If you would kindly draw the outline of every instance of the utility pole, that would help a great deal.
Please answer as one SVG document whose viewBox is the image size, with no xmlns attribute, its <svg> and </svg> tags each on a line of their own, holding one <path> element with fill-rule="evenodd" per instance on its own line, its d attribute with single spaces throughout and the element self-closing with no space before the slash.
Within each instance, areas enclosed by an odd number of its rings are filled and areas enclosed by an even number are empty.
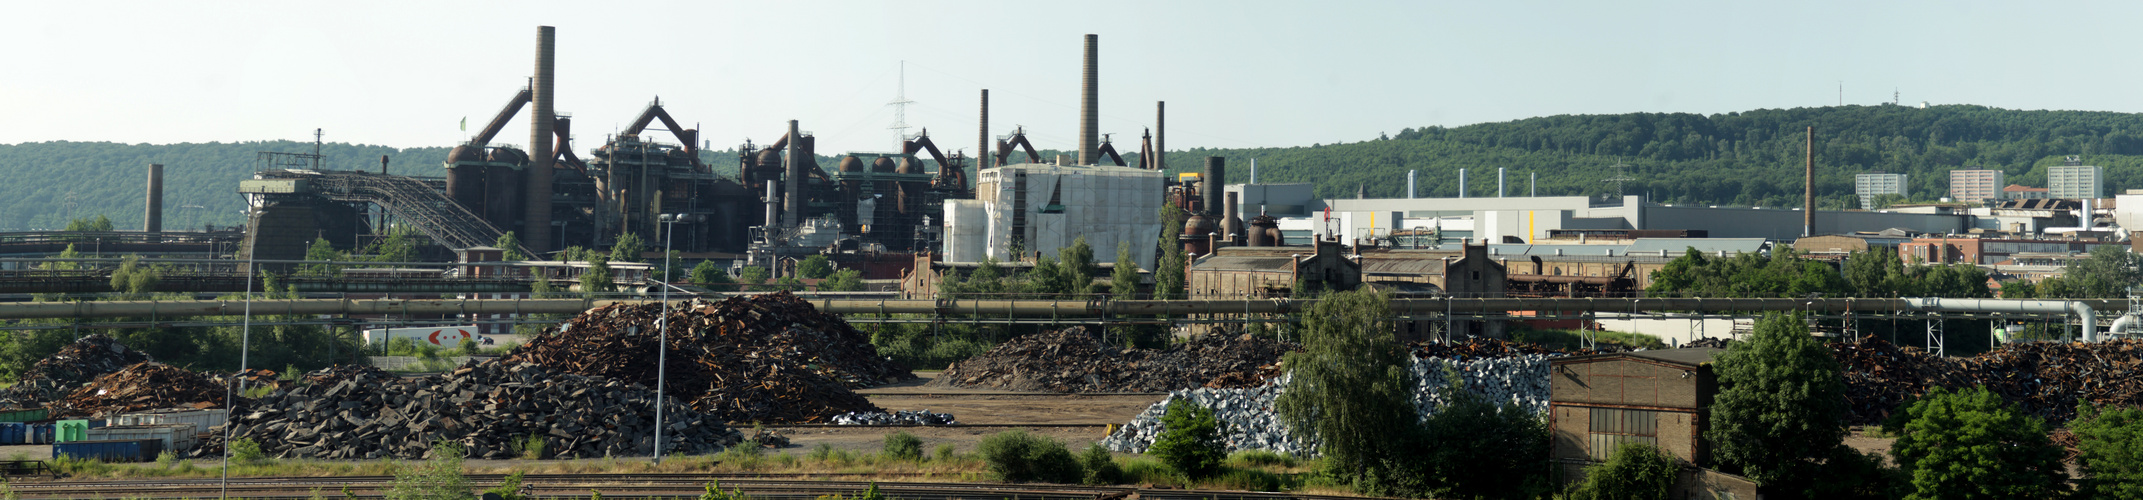
<svg viewBox="0 0 2143 500">
<path fill-rule="evenodd" d="M 1812 154 L 1813 134 L 1813 126 L 1806 128 L 1806 139 L 1804 155 L 1805 159 L 1804 186 L 1804 226 L 1803 237 L 1813 236 L 1813 227 L 1814 215 L 1816 208 L 1814 204 L 1813 171 L 1813 158 Z"/>
</svg>

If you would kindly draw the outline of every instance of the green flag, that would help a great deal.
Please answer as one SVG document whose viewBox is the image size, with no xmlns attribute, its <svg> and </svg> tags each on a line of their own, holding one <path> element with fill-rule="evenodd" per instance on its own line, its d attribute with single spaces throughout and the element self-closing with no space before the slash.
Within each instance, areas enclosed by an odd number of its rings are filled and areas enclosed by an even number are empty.
<svg viewBox="0 0 2143 500">
<path fill-rule="evenodd" d="M 466 117 L 461 119 L 460 126 L 460 130 L 466 132 Z"/>
</svg>

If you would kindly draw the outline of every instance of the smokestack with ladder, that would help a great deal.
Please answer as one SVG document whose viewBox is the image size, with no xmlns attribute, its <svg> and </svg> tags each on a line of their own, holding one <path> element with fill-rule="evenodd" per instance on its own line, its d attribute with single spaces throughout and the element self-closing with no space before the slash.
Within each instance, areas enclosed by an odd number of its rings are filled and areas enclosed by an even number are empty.
<svg viewBox="0 0 2143 500">
<path fill-rule="evenodd" d="M 1088 33 L 1085 37 L 1084 52 L 1084 61 L 1082 75 L 1081 118 L 1079 130 L 1079 140 L 1078 161 L 1080 165 L 1093 165 L 1097 163 L 1096 151 L 1098 146 L 1098 98 L 1097 79 L 1098 35 Z"/>
<path fill-rule="evenodd" d="M 533 252 L 542 253 L 551 249 L 551 207 L 554 161 L 553 140 L 555 65 L 555 28 L 551 26 L 538 26 L 537 55 L 531 95 L 531 138 L 529 142 L 530 163 L 523 177 L 526 189 L 524 194 L 525 210 L 522 220 L 522 244 Z"/>
<path fill-rule="evenodd" d="M 146 194 L 144 220 L 144 230 L 149 233 L 161 233 L 162 227 L 163 164 L 149 164 Z"/>
</svg>

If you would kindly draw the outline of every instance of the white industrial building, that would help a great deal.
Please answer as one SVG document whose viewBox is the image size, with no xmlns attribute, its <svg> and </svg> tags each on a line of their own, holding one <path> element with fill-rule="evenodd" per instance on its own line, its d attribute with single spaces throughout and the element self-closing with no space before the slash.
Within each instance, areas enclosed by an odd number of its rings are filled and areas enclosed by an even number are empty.
<svg viewBox="0 0 2143 500">
<path fill-rule="evenodd" d="M 1895 174 L 1882 172 L 1861 173 L 1855 176 L 1855 185 L 1861 209 L 1873 209 L 1873 199 L 1877 196 L 1888 194 L 1906 195 L 1909 188 L 1908 179 L 1908 174 Z"/>
<path fill-rule="evenodd" d="M 2094 199 L 2102 197 L 2104 192 L 2103 186 L 2104 170 L 2099 166 L 2071 165 L 2047 167 L 2048 198 L 2056 199 Z"/>
<path fill-rule="evenodd" d="M 1019 164 L 981 170 L 977 178 L 975 200 L 945 200 L 943 226 L 945 259 L 950 262 L 978 262 L 988 258 L 1000 261 L 1018 260 L 1015 250 L 1031 257 L 1036 251 L 1053 258 L 1061 248 L 1072 245 L 1076 239 L 1083 236 L 1099 260 L 1112 260 L 1120 241 L 1128 241 L 1141 268 L 1153 269 L 1153 252 L 1162 229 L 1159 216 L 1165 188 L 1163 172 L 1126 167 Z"/>
</svg>

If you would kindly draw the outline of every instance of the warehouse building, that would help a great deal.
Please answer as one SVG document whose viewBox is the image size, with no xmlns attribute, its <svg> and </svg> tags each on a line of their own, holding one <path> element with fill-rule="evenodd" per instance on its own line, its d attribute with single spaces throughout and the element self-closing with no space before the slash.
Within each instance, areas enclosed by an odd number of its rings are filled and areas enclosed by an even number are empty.
<svg viewBox="0 0 2143 500">
<path fill-rule="evenodd" d="M 1623 443 L 1638 443 L 1655 446 L 1685 466 L 1673 498 L 1758 498 L 1753 481 L 1703 468 L 1710 465 L 1709 451 L 1702 434 L 1709 428 L 1706 418 L 1719 386 L 1711 362 L 1725 350 L 1713 348 L 1687 348 L 1562 357 L 1551 361 L 1550 425 L 1552 432 L 1551 458 L 1568 481 L 1582 480 L 1587 466 L 1603 462 Z"/>
</svg>

